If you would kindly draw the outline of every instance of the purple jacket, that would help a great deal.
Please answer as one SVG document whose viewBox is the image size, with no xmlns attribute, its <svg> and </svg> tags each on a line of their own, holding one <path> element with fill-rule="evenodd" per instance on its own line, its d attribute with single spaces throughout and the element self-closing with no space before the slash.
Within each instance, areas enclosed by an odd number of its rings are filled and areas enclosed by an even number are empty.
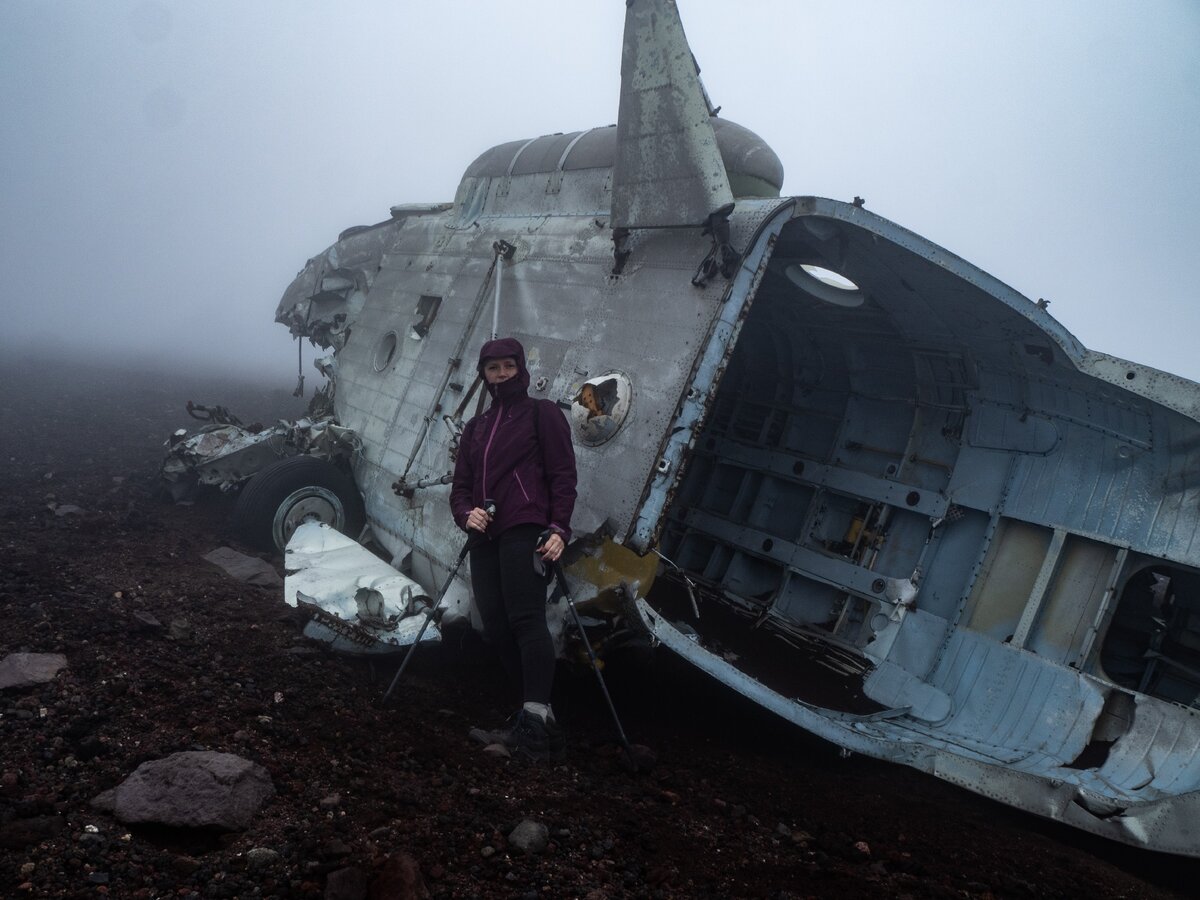
<svg viewBox="0 0 1200 900">
<path fill-rule="evenodd" d="M 453 519 L 463 530 L 470 509 L 483 506 L 484 499 L 494 499 L 498 510 L 487 534 L 493 537 L 519 524 L 540 524 L 560 532 L 565 542 L 571 538 L 570 521 L 576 497 L 576 468 L 569 424 L 559 409 L 549 400 L 536 400 L 528 396 L 529 377 L 522 345 L 512 337 L 486 342 L 479 354 L 479 372 L 488 359 L 514 357 L 520 374 L 498 385 L 484 384 L 494 400 L 486 411 L 467 423 L 460 442 L 450 497 Z"/>
</svg>

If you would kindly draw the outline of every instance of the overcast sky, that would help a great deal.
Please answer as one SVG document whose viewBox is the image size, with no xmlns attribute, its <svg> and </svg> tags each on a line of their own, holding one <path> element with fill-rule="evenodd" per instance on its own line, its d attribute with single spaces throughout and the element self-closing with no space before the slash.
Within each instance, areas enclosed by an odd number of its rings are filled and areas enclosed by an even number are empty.
<svg viewBox="0 0 1200 900">
<path fill-rule="evenodd" d="M 64 340 L 71 346 L 266 372 L 284 382 L 294 377 L 295 345 L 272 315 L 280 295 L 302 265 L 350 225 L 383 221 L 394 203 L 451 200 L 466 164 L 495 143 L 616 122 L 623 2 L 619 0 L 444 0 L 440 3 L 387 0 L 3 0 L 0 4 L 0 259 L 4 279 L 1 342 Z M 1086 345 L 1200 380 L 1200 311 L 1195 277 L 1200 245 L 1200 0 L 1005 0 L 1001 2 L 742 0 L 679 0 L 683 21 L 709 93 L 724 116 L 761 134 L 784 161 L 786 194 L 865 198 L 869 209 L 930 238 L 1031 297 L 1051 300 L 1050 311 Z"/>
</svg>

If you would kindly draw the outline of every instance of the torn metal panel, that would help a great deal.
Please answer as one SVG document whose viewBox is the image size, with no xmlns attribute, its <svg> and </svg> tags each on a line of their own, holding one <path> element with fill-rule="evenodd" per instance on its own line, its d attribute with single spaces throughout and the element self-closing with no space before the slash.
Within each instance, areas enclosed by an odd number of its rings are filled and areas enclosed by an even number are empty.
<svg viewBox="0 0 1200 900">
<path fill-rule="evenodd" d="M 182 499 L 195 484 L 211 485 L 226 491 L 240 483 L 271 462 L 288 455 L 286 428 L 277 426 L 255 433 L 239 425 L 220 425 L 188 437 L 177 432 L 178 439 L 168 445 L 167 453 L 160 470 L 160 476 L 176 499 Z"/>
<path fill-rule="evenodd" d="M 1166 852 L 1195 855 L 1200 836 L 1200 791 L 1191 790 L 1179 795 L 1152 794 L 1147 798 L 1113 794 L 1085 770 L 1071 769 L 1059 760 L 1030 750 L 1021 760 L 1000 758 L 976 746 L 941 739 L 937 732 L 921 730 L 911 708 L 901 707 L 870 715 L 854 715 L 813 706 L 778 694 L 702 647 L 695 639 L 667 622 L 643 599 L 636 605 L 644 623 L 656 640 L 753 701 L 845 749 L 879 759 L 903 763 L 973 791 L 1048 818 L 1055 819 L 1105 837 Z"/>
<path fill-rule="evenodd" d="M 284 593 L 287 604 L 309 611 L 314 615 L 312 636 L 328 640 L 335 648 L 355 652 L 388 652 L 411 644 L 424 623 L 423 611 L 431 602 L 430 595 L 416 582 L 406 577 L 357 543 L 324 524 L 306 523 L 298 527 L 286 547 Z M 435 641 L 441 639 L 436 629 L 428 629 L 422 640 Z"/>
<path fill-rule="evenodd" d="M 208 425 L 192 435 L 181 429 L 167 441 L 165 457 L 160 469 L 160 478 L 174 499 L 185 499 L 197 485 L 208 485 L 227 491 L 241 485 L 266 466 L 280 459 L 305 454 L 330 459 L 353 454 L 360 444 L 354 431 L 338 424 L 330 412 L 289 422 L 280 422 L 267 428 L 243 426 L 240 422 Z M 322 400 L 319 393 L 313 400 Z"/>
</svg>

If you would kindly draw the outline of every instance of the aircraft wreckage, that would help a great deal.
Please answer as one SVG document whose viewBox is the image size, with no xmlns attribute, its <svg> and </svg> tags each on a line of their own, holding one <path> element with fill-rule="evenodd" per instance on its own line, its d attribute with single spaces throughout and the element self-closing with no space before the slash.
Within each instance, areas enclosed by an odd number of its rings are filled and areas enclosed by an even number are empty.
<svg viewBox="0 0 1200 900">
<path fill-rule="evenodd" d="M 470 164 L 452 203 L 393 207 L 386 222 L 350 229 L 303 268 L 278 305 L 276 320 L 331 352 L 317 363 L 328 379 L 312 418 L 254 434 L 222 414 L 197 435 L 177 434 L 167 465 L 177 489 L 195 481 L 243 488 L 235 515 L 247 541 L 286 549 L 286 599 L 313 612 L 308 632 L 344 649 L 379 653 L 412 642 L 464 539 L 448 514 L 448 483 L 459 430 L 483 402 L 470 362 L 492 333 L 515 336 L 527 347 L 533 394 L 557 401 L 573 425 L 581 480 L 567 578 L 593 625 L 663 644 L 761 705 L 848 750 L 909 765 L 984 795 L 1119 841 L 1177 854 L 1200 856 L 1200 385 L 1084 347 L 1045 310 L 981 270 L 860 205 L 822 198 L 780 196 L 782 165 L 760 138 L 712 111 L 671 0 L 630 0 L 625 26 L 618 125 L 499 144 Z M 468 583 L 460 574 L 443 599 L 442 629 L 472 621 Z M 861 697 L 841 704 L 824 683 L 848 677 Z M 560 635 L 565 603 L 547 607 Z"/>
</svg>

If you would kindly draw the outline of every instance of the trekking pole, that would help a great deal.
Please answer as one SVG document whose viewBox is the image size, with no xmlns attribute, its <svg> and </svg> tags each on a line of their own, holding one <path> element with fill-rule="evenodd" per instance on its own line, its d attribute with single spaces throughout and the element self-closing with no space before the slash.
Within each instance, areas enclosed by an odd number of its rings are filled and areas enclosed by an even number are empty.
<svg viewBox="0 0 1200 900">
<path fill-rule="evenodd" d="M 585 632 L 565 577 L 561 562 L 556 559 L 553 564 L 555 575 L 566 599 L 577 629 L 587 651 L 593 671 L 607 704 L 628 762 L 636 769 L 637 761 L 633 750 L 627 738 L 600 670 L 598 661 Z"/>
<path fill-rule="evenodd" d="M 390 685 L 380 702 L 380 706 L 385 705 L 398 684 L 430 622 L 442 617 L 438 610 L 462 564 L 469 552 L 486 536 L 480 532 L 468 536 L 435 602 L 424 610 L 426 619 L 405 656 Z M 485 500 L 484 510 L 491 517 L 495 516 L 496 506 L 493 500 Z"/>
</svg>

